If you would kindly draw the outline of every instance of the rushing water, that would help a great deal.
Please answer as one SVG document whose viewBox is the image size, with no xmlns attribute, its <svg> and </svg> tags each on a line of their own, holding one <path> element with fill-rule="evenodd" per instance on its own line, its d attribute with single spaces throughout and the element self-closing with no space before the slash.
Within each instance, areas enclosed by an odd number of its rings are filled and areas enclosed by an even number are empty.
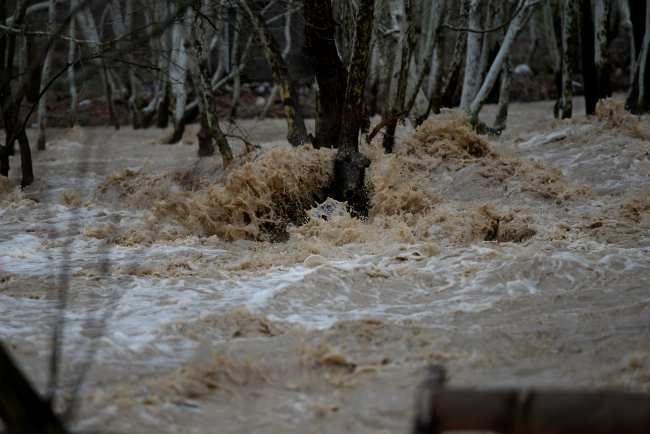
<svg viewBox="0 0 650 434">
<path fill-rule="evenodd" d="M 614 104 L 593 120 L 556 121 L 548 118 L 548 103 L 512 109 L 514 119 L 534 113 L 540 120 L 512 127 L 502 139 L 490 142 L 473 134 L 460 116 L 448 115 L 426 125 L 417 133 L 403 128 L 393 156 L 384 156 L 377 142 L 362 149 L 372 160 L 368 184 L 374 200 L 368 223 L 355 220 L 343 212 L 326 220 L 300 217 L 330 182 L 332 151 L 276 147 L 224 174 L 211 160 L 195 165 L 194 146 L 155 144 L 155 132 L 97 129 L 66 131 L 37 156 L 35 186 L 22 194 L 6 184 L 0 200 L 0 252 L 6 272 L 0 277 L 0 335 L 38 386 L 46 387 L 52 328 L 66 293 L 60 406 L 93 345 L 98 347 L 85 383 L 76 428 L 131 432 L 200 432 L 218 424 L 220 432 L 406 432 L 414 391 L 428 363 L 446 364 L 452 385 L 531 387 L 613 387 L 648 392 L 650 383 L 650 154 L 648 121 L 624 117 Z M 278 244 L 267 232 L 292 220 Z M 257 131 L 259 141 L 279 143 L 261 127 Z"/>
</svg>

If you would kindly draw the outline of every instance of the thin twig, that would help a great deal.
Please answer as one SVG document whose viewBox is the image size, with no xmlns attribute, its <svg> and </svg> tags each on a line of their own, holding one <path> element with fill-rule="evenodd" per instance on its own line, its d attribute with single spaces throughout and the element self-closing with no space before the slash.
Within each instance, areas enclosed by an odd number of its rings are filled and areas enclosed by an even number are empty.
<svg viewBox="0 0 650 434">
<path fill-rule="evenodd" d="M 370 134 L 366 136 L 366 140 L 367 144 L 370 144 L 375 135 L 378 134 L 381 129 L 392 122 L 398 119 L 403 115 L 408 113 L 410 111 L 407 109 L 405 109 L 387 118 L 374 128 Z"/>
</svg>

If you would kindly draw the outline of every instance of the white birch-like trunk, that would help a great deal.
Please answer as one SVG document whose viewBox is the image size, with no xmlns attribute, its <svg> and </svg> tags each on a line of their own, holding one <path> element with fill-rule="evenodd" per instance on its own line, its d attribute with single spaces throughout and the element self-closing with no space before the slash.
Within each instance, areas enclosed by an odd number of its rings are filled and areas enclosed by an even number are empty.
<svg viewBox="0 0 650 434">
<path fill-rule="evenodd" d="M 492 50 L 494 37 L 493 32 L 483 34 L 483 39 L 481 47 L 481 54 L 478 78 L 480 84 L 483 80 L 487 71 L 490 51 Z M 502 7 L 498 0 L 489 0 L 485 24 L 485 28 L 488 29 L 495 26 L 497 16 Z"/>
<path fill-rule="evenodd" d="M 417 117 L 423 115 L 427 105 L 427 97 L 421 89 L 422 83 L 427 72 L 431 74 L 435 75 L 435 71 L 431 71 L 432 62 L 435 69 L 434 53 L 441 41 L 439 36 L 442 31 L 443 22 L 445 18 L 448 5 L 448 0 L 438 0 L 431 6 L 434 13 L 430 22 L 430 28 L 428 32 L 431 38 L 428 38 L 427 47 L 420 65 L 420 69 L 418 74 L 413 74 L 416 70 L 413 64 L 410 69 L 411 75 L 408 82 L 407 91 L 408 99 L 405 108 L 410 110 L 415 109 L 411 115 Z M 439 55 L 443 52 L 439 51 Z"/>
<path fill-rule="evenodd" d="M 100 69 L 103 83 L 105 90 L 111 123 L 117 128 L 119 128 L 115 111 L 113 95 L 115 84 L 112 80 L 104 62 L 100 57 L 92 60 Z M 78 12 L 76 17 L 83 34 L 86 39 L 93 41 L 99 44 L 100 42 L 100 37 L 92 14 L 87 4 L 83 9 Z"/>
<path fill-rule="evenodd" d="M 629 6 L 628 0 L 618 0 L 618 5 L 620 16 L 620 23 L 623 28 L 627 31 L 631 41 L 631 54 L 630 71 L 633 71 L 635 69 L 636 55 L 637 57 L 633 29 L 633 25 L 631 21 L 631 14 Z"/>
<path fill-rule="evenodd" d="M 466 55 L 466 63 L 464 81 L 461 96 L 460 109 L 466 111 L 470 108 L 470 105 L 477 93 L 479 84 L 479 74 L 481 53 L 482 37 L 481 33 L 469 32 L 468 37 Z M 475 30 L 481 30 L 480 9 L 481 0 L 471 0 L 470 5 L 469 28 Z"/>
<path fill-rule="evenodd" d="M 186 83 L 186 74 L 188 63 L 188 54 L 186 50 L 186 33 L 183 22 L 173 24 L 172 39 L 172 58 L 170 66 L 170 75 L 172 94 L 175 99 L 175 106 L 172 118 L 175 130 L 184 129 L 184 124 L 183 119 L 184 119 L 187 96 Z"/>
<path fill-rule="evenodd" d="M 507 119 L 509 104 L 509 97 L 513 73 L 512 56 L 509 52 L 504 62 L 502 76 L 503 76 L 501 86 L 496 120 L 493 129 L 499 134 L 507 127 Z"/>
<path fill-rule="evenodd" d="M 544 1 L 542 6 L 544 21 L 546 38 L 549 49 L 553 72 L 556 74 L 560 71 L 561 65 L 561 60 L 557 46 L 557 41 L 555 33 L 553 19 L 549 0 Z"/>
<path fill-rule="evenodd" d="M 609 11 L 609 0 L 597 0 L 592 3 L 594 7 L 593 13 L 594 15 L 595 45 L 595 62 L 597 68 L 602 68 L 607 60 L 608 53 L 607 46 L 607 18 Z"/>
<path fill-rule="evenodd" d="M 402 56 L 403 52 L 401 43 L 398 43 L 395 49 L 394 57 L 389 85 L 390 87 L 388 98 L 389 104 L 392 106 L 396 100 L 399 86 L 399 79 L 402 69 Z M 406 38 L 405 31 L 404 5 L 402 0 L 391 0 L 389 4 L 391 22 L 392 26 L 391 30 L 397 35 L 400 42 L 402 38 Z"/>
<path fill-rule="evenodd" d="M 572 117 L 572 57 L 574 44 L 573 31 L 575 16 L 575 0 L 565 0 L 562 35 L 563 49 L 562 84 L 562 97 L 561 106 L 563 119 Z"/>
<path fill-rule="evenodd" d="M 128 105 L 131 115 L 133 129 L 139 129 L 141 125 L 139 118 L 139 110 L 138 106 L 140 101 L 142 84 L 135 71 L 133 65 L 129 69 L 129 78 L 131 89 L 131 94 L 128 101 Z M 123 35 L 129 32 L 133 31 L 132 24 L 133 4 L 133 0 L 125 0 L 125 10 L 123 30 L 124 31 Z M 126 55 L 129 62 L 133 62 L 133 57 L 130 53 Z"/>
<path fill-rule="evenodd" d="M 498 53 L 492 64 L 486 77 L 481 87 L 471 105 L 468 113 L 469 117 L 478 119 L 478 113 L 486 101 L 488 96 L 498 77 L 499 72 L 507 55 L 509 55 L 512 46 L 515 41 L 517 36 L 531 15 L 530 6 L 533 0 L 525 0 L 525 5 L 509 25 L 508 30 Z"/>
<path fill-rule="evenodd" d="M 38 114 L 38 122 L 39 132 L 37 140 L 37 150 L 46 150 L 46 142 L 45 121 L 47 109 L 46 98 L 47 93 L 44 93 L 39 101 Z M 55 44 L 52 44 L 47 53 L 44 62 L 42 71 L 40 87 L 40 92 L 43 92 L 49 80 L 53 54 Z M 56 17 L 56 0 L 49 0 L 49 22 L 52 26 Z M 48 34 L 50 32 L 48 27 Z"/>
</svg>

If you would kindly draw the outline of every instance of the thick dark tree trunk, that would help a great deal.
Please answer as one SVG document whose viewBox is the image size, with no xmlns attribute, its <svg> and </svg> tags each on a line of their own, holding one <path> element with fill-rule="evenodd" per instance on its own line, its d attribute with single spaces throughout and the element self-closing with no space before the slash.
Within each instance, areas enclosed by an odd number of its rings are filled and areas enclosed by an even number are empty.
<svg viewBox="0 0 650 434">
<path fill-rule="evenodd" d="M 19 128 L 18 117 L 18 113 L 22 96 L 17 97 L 12 94 L 11 85 L 13 66 L 16 44 L 16 35 L 12 33 L 6 39 L 7 43 L 6 50 L 7 51 L 6 62 L 3 66 L 2 70 L 3 74 L 0 75 L 0 88 L 2 92 L 1 99 L 3 103 L 4 110 L 3 114 L 7 135 L 7 146 L 12 147 L 14 140 L 18 139 L 21 155 L 22 180 L 21 184 L 23 188 L 31 185 L 34 179 L 30 146 L 24 129 Z M 13 22 L 14 26 L 19 26 L 22 24 L 28 4 L 27 0 L 21 3 L 17 3 L 19 6 L 14 13 L 15 18 Z M 0 16 L 0 22 L 6 22 L 5 16 Z M 4 55 L 0 62 L 5 62 Z M 20 133 L 15 133 L 20 129 Z"/>
<path fill-rule="evenodd" d="M 41 67 L 36 67 L 31 70 L 31 72 L 26 96 L 27 102 L 32 104 L 36 102 L 40 93 L 41 71 Z M 27 64 L 30 65 L 36 60 L 38 56 L 35 37 L 26 35 L 27 48 Z"/>
<path fill-rule="evenodd" d="M 319 110 L 319 126 L 317 139 L 320 147 L 333 148 L 338 146 L 341 127 L 341 115 L 343 108 L 347 78 L 347 72 L 340 58 L 336 47 L 332 14 L 332 8 L 330 0 L 304 0 L 305 35 L 311 63 L 314 71 L 319 88 L 318 96 Z"/>
<path fill-rule="evenodd" d="M 333 193 L 335 199 L 347 201 L 353 215 L 366 217 L 369 207 L 369 199 L 364 185 L 366 168 L 370 166 L 370 161 L 359 150 L 359 131 L 362 121 L 362 113 L 365 84 L 370 56 L 370 43 L 374 14 L 374 0 L 360 0 L 358 8 L 354 42 L 342 115 L 342 125 L 337 156 L 335 160 Z"/>
<path fill-rule="evenodd" d="M 21 434 L 43 433 L 56 434 L 62 434 L 66 433 L 64 426 L 54 414 L 50 405 L 41 399 L 27 379 L 13 361 L 0 341 L 0 418 L 4 423 L 8 433 Z"/>
<path fill-rule="evenodd" d="M 210 129 L 208 124 L 207 117 L 205 113 L 200 113 L 200 120 L 201 128 L 197 135 L 199 142 L 199 148 L 198 155 L 202 157 L 205 156 L 212 156 L 214 153 L 214 147 L 212 137 L 210 134 Z"/>
<path fill-rule="evenodd" d="M 465 56 L 465 52 L 467 44 L 467 31 L 459 31 L 457 35 L 453 57 L 450 67 L 446 83 L 442 91 L 442 106 L 452 108 L 452 97 L 456 89 L 458 83 L 461 67 Z M 459 28 L 467 28 L 469 20 L 469 8 L 470 4 L 469 0 L 463 0 L 460 7 Z"/>
<path fill-rule="evenodd" d="M 580 10 L 581 51 L 582 57 L 582 71 L 584 82 L 585 98 L 586 114 L 589 115 L 595 114 L 595 109 L 598 98 L 598 89 L 594 52 L 594 28 L 592 16 L 591 0 L 579 0 Z"/>
</svg>

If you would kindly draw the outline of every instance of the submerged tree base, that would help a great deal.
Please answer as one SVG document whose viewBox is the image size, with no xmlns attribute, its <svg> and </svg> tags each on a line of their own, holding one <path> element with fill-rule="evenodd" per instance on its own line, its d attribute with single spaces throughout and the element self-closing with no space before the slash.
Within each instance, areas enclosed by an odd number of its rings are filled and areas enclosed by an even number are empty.
<svg viewBox="0 0 650 434">
<path fill-rule="evenodd" d="M 366 170 L 370 165 L 370 160 L 357 150 L 350 150 L 347 152 L 338 154 L 335 159 L 334 164 L 334 179 L 337 180 L 332 189 L 332 196 L 337 200 L 347 202 L 350 213 L 353 217 L 362 218 L 367 218 L 370 207 L 370 200 L 367 192 L 365 188 L 365 178 Z"/>
</svg>

